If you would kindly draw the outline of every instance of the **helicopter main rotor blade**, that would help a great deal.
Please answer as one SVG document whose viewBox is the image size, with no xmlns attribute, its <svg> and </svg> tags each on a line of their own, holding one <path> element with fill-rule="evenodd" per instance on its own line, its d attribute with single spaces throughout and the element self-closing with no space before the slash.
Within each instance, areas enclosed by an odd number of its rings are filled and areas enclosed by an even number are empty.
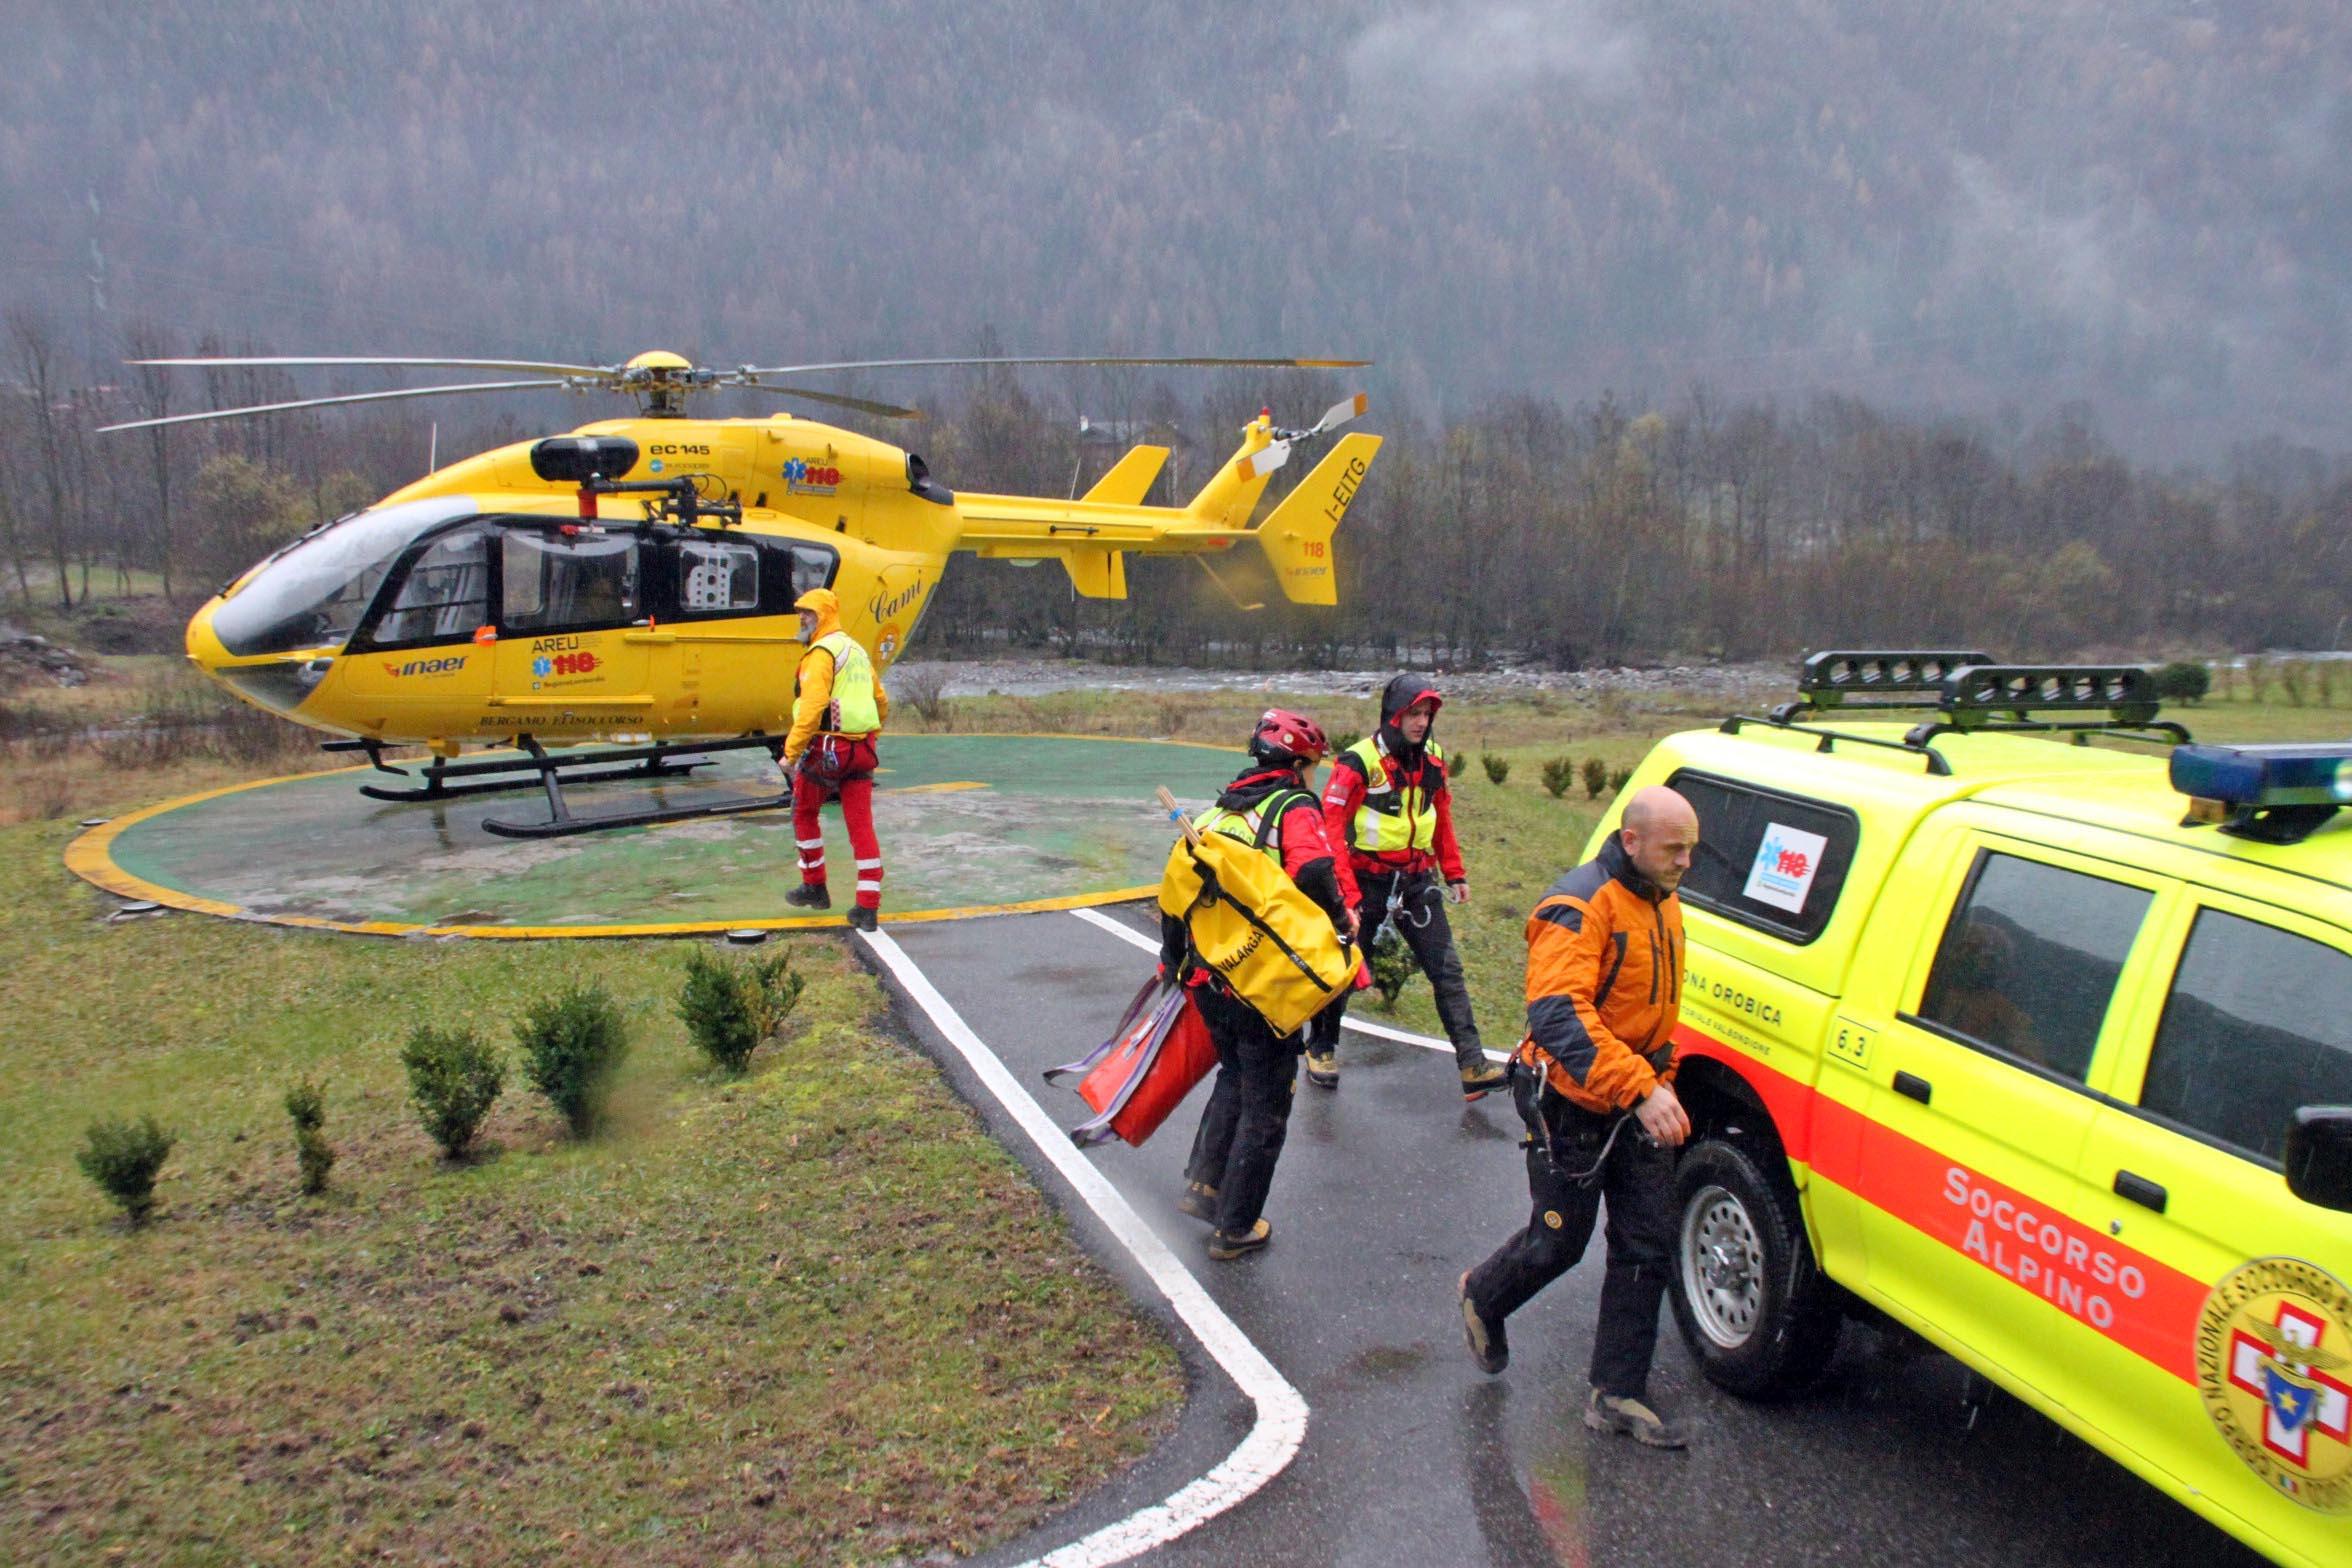
<svg viewBox="0 0 2352 1568">
<path fill-rule="evenodd" d="M 737 383 L 739 390 L 764 392 L 838 406 L 882 417 L 898 419 L 920 420 L 926 417 L 921 410 L 849 396 L 793 387 L 754 382 Z"/>
<path fill-rule="evenodd" d="M 404 389 L 306 399 L 124 422 L 96 428 L 99 433 L 184 424 L 311 408 L 464 393 L 529 389 L 573 390 L 565 381 L 532 380 L 465 384 L 426 388 Z"/>
<path fill-rule="evenodd" d="M 204 356 L 126 360 L 126 364 L 189 367 L 341 367 L 452 368 L 556 375 L 617 376 L 616 368 L 518 360 L 453 358 L 350 356 Z"/>
<path fill-rule="evenodd" d="M 993 357 L 919 358 L 818 363 L 772 367 L 744 367 L 745 373 L 757 376 L 867 369 L 1026 365 L 1161 366 L 1290 368 L 1361 368 L 1373 362 L 1359 359 L 1269 357 L 1147 356 L 1001 356 Z"/>
</svg>

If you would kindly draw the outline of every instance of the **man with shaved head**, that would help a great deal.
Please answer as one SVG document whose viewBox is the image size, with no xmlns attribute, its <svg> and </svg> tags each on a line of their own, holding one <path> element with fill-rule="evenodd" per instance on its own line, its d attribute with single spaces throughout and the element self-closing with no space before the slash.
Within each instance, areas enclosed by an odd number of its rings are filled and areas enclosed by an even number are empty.
<svg viewBox="0 0 2352 1568">
<path fill-rule="evenodd" d="M 1670 1181 L 1675 1149 L 1689 1136 L 1690 1122 L 1672 1088 L 1683 954 L 1682 915 L 1676 892 L 1700 838 L 1696 812 L 1680 793 L 1655 785 L 1634 793 L 1597 857 L 1561 877 L 1540 900 L 1528 922 L 1527 1034 L 1511 1061 L 1512 1096 L 1528 1130 L 1526 1163 L 1534 1210 L 1526 1227 L 1460 1280 L 1460 1308 L 1471 1353 L 1483 1371 L 1499 1374 L 1509 1359 L 1504 1324 L 1510 1314 L 1581 1259 L 1605 1198 L 1607 1252 L 1585 1420 L 1595 1430 L 1621 1432 L 1653 1447 L 1684 1447 L 1685 1431 L 1644 1402 L 1671 1252 Z"/>
</svg>

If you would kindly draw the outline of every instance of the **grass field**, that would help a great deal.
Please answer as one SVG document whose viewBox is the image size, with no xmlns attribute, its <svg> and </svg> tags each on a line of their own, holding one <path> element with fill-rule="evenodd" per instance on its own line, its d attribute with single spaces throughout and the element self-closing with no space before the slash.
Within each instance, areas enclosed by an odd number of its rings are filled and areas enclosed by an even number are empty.
<svg viewBox="0 0 2352 1568">
<path fill-rule="evenodd" d="M 485 944 L 361 941 L 180 916 L 106 924 L 103 899 L 61 874 L 62 825 L 0 829 L 0 937 L 12 1043 L 0 1066 L 0 1508 L 11 1561 L 228 1563 L 345 1560 L 604 1563 L 883 1562 L 972 1549 L 1019 1527 L 1143 1451 L 1172 1418 L 1183 1380 L 1172 1350 L 1074 1246 L 1061 1220 L 921 1058 L 888 1034 L 881 988 L 831 939 L 794 945 L 811 985 L 784 1034 L 738 1082 L 707 1069 L 672 1014 L 684 950 L 673 943 Z M 476 1161 L 447 1165 L 414 1122 L 394 1051 L 415 1020 L 472 1021 L 497 1040 L 524 999 L 592 975 L 625 1002 L 637 1039 L 607 1131 L 576 1145 L 514 1070 Z M 71 1158 L 93 1116 L 152 1113 L 178 1134 L 151 1225 L 129 1230 Z M 328 1085 L 327 1135 L 342 1155 L 323 1198 L 299 1197 L 283 1091 L 304 1076 Z"/>
<path fill-rule="evenodd" d="M 798 1014 L 742 1081 L 719 1078 L 692 1053 L 672 1012 L 684 949 L 664 943 L 480 944 L 358 940 L 179 916 L 108 923 L 111 903 L 62 871 L 69 822 L 221 783 L 314 766 L 309 737 L 268 719 L 213 723 L 223 703 L 168 657 L 101 658 L 90 687 L 1 693 L 0 952 L 12 1046 L 0 1068 L 0 1512 L 11 1562 L 306 1562 L 350 1558 L 569 1563 L 890 1562 L 974 1549 L 1017 1529 L 1149 1447 L 1182 1399 L 1182 1369 L 928 1064 L 887 1029 L 883 991 L 834 938 L 800 938 L 793 949 L 811 982 Z M 1581 849 L 1608 798 L 1546 792 L 1541 765 L 1558 756 L 1629 768 L 1659 734 L 1719 719 L 1719 701 L 1669 693 L 1575 701 L 1539 694 L 1444 713 L 1474 900 L 1453 914 L 1490 1046 L 1518 1036 L 1525 911 Z M 638 1040 L 608 1129 L 574 1144 L 514 1072 L 478 1160 L 446 1165 L 414 1123 L 394 1051 L 413 1023 L 470 1021 L 499 1041 L 526 999 L 591 976 L 623 999 Z M 1261 693 L 958 698 L 939 719 L 954 730 L 1167 735 L 1236 746 L 1269 702 L 1306 707 L 1337 735 L 1371 726 L 1371 705 Z M 178 1133 L 154 1224 L 130 1230 L 72 1164 L 92 1117 L 149 1112 Z M 283 1092 L 304 1076 L 328 1086 L 327 1135 L 342 1154 L 324 1198 L 299 1197 Z M 2329 710 L 2239 699 L 2184 713 L 2201 735 L 2222 740 L 2336 733 Z M 1394 1021 L 1435 1032 L 1426 983 L 1414 980 Z M 1483 753 L 1509 762 L 1507 783 L 1488 781 Z"/>
</svg>

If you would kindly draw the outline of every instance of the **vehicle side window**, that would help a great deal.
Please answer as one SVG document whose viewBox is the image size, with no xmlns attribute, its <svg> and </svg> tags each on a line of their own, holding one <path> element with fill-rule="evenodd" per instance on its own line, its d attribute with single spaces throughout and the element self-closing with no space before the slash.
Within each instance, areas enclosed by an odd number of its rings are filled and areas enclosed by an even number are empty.
<svg viewBox="0 0 2352 1568">
<path fill-rule="evenodd" d="M 2140 1104 L 2164 1119 L 2266 1160 L 2281 1159 L 2288 1120 L 2297 1106 L 2352 1103 L 2352 956 L 2308 938 L 2222 911 L 2205 909 L 2196 918 L 2157 1031 Z"/>
<path fill-rule="evenodd" d="M 429 541 L 406 565 L 389 604 L 367 636 L 372 645 L 382 647 L 468 641 L 477 629 L 489 621 L 489 557 L 487 532 L 478 526 L 467 526 Z"/>
<path fill-rule="evenodd" d="M 1843 808 L 1684 770 L 1670 777 L 1669 784 L 1689 799 L 1699 818 L 1701 842 L 1679 891 L 1686 902 L 1802 945 L 1817 937 L 1834 912 L 1858 840 L 1859 826 L 1853 813 Z"/>
<path fill-rule="evenodd" d="M 2098 1035 L 2125 959 L 2154 897 L 2149 891 L 2013 855 L 1983 852 L 1944 934 L 1927 983 L 1919 1018 L 1950 1034 L 2077 1082 L 2086 1078 Z"/>
<path fill-rule="evenodd" d="M 634 536 L 581 534 L 573 536 L 512 527 L 502 535 L 502 627 L 508 631 L 543 632 L 627 625 L 639 615 L 639 546 Z"/>
<path fill-rule="evenodd" d="M 759 605 L 759 551 L 750 544 L 717 539 L 681 540 L 676 547 L 678 607 L 685 614 L 702 614 L 753 611 Z"/>
</svg>

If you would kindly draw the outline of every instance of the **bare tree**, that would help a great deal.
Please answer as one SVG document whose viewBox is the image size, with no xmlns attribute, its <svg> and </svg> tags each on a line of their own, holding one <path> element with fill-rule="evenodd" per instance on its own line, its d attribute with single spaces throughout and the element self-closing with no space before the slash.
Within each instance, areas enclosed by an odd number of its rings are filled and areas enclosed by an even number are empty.
<svg viewBox="0 0 2352 1568">
<path fill-rule="evenodd" d="M 71 580 L 65 443 L 56 405 L 59 349 L 48 318 L 28 307 L 16 306 L 6 313 L 6 331 L 15 368 L 30 406 L 36 440 L 36 452 L 49 532 L 49 540 L 61 608 L 70 610 L 74 603 Z"/>
<path fill-rule="evenodd" d="M 153 426 L 144 432 L 154 496 L 152 523 L 162 594 L 168 602 L 173 596 L 174 543 L 172 505 L 172 426 Z M 134 379 L 134 393 L 140 418 L 167 418 L 171 404 L 171 371 L 161 365 L 138 365 Z M 135 321 L 125 332 L 123 346 L 127 359 L 139 360 L 167 357 L 173 353 L 171 334 L 157 322 Z"/>
</svg>

